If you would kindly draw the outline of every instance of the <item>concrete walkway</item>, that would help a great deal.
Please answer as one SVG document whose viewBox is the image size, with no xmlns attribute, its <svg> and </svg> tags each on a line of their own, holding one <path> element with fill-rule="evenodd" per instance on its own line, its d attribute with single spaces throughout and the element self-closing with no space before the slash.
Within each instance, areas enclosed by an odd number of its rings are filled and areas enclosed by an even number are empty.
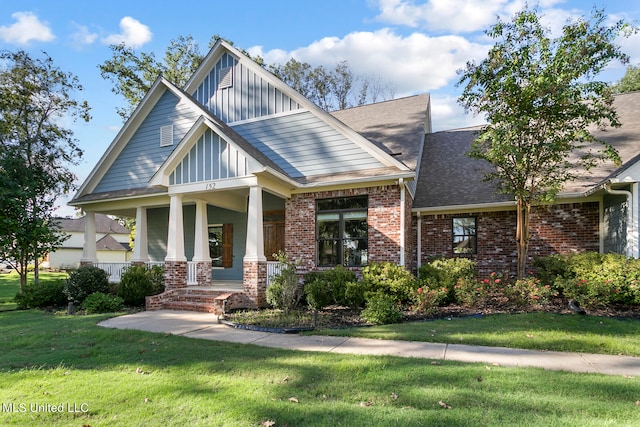
<svg viewBox="0 0 640 427">
<path fill-rule="evenodd" d="M 186 336 L 187 337 L 305 351 L 328 352 L 346 354 L 383 355 L 457 361 L 519 367 L 536 367 L 552 370 L 627 376 L 640 376 L 640 357 L 600 355 L 596 354 L 555 352 L 466 345 L 414 342 L 326 336 L 306 336 L 294 334 L 279 334 L 238 329 L 218 323 L 217 315 L 212 314 L 182 311 L 160 310 L 142 312 L 109 319 L 98 324 L 103 327 L 122 329 L 132 329 Z"/>
</svg>

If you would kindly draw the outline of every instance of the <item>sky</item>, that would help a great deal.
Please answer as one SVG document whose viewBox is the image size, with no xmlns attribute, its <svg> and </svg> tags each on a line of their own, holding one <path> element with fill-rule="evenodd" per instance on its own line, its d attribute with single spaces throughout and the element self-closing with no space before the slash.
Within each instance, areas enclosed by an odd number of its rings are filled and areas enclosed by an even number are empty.
<svg viewBox="0 0 640 427">
<path fill-rule="evenodd" d="M 21 49 L 38 58 L 45 51 L 58 67 L 77 76 L 84 89 L 75 98 L 88 101 L 93 119 L 88 123 L 68 123 L 84 152 L 81 164 L 73 168 L 80 185 L 89 174 L 124 123 L 115 108 L 125 106 L 124 99 L 112 92 L 113 83 L 101 77 L 98 66 L 113 56 L 108 45 L 123 43 L 139 52 L 152 52 L 161 58 L 170 41 L 180 36 L 191 35 L 205 54 L 213 34 L 220 35 L 251 54 L 262 56 L 267 64 L 285 64 L 289 58 L 330 68 L 345 59 L 353 73 L 381 81 L 398 98 L 427 92 L 431 94 L 433 131 L 464 127 L 481 123 L 481 118 L 466 114 L 456 101 L 463 90 L 455 85 L 458 79 L 456 71 L 464 67 L 467 61 L 481 61 L 494 42 L 483 33 L 499 17 L 506 21 L 525 5 L 525 0 L 253 0 L 169 2 L 138 0 L 98 2 L 83 0 L 25 0 L 17 1 L 0 0 L 0 49 L 14 51 Z M 611 22 L 621 19 L 640 25 L 640 3 L 636 0 L 602 0 L 593 3 L 583 0 L 540 0 L 527 2 L 532 6 L 537 5 L 547 26 L 557 35 L 566 21 L 588 15 L 593 7 L 604 8 Z M 631 65 L 640 65 L 640 33 L 618 42 L 631 59 Z M 615 82 L 623 76 L 627 66 L 614 63 L 600 76 L 603 81 Z M 66 207 L 67 197 L 60 197 L 58 216 L 74 216 L 73 208 Z"/>
</svg>

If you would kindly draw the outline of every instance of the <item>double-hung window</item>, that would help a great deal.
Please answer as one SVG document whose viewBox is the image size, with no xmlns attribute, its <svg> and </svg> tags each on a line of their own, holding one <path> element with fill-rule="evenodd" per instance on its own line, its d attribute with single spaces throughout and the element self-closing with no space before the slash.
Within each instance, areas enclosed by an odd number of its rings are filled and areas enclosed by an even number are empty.
<svg viewBox="0 0 640 427">
<path fill-rule="evenodd" d="M 477 247 L 476 238 L 477 233 L 476 224 L 476 217 L 457 217 L 452 219 L 452 241 L 453 253 L 458 255 L 469 254 L 476 254 L 476 245 Z"/>
<path fill-rule="evenodd" d="M 367 264 L 368 254 L 368 223 L 367 218 L 368 196 L 358 196 L 316 200 L 316 214 L 317 266 L 334 266 L 338 265 L 351 266 L 362 266 Z"/>
</svg>

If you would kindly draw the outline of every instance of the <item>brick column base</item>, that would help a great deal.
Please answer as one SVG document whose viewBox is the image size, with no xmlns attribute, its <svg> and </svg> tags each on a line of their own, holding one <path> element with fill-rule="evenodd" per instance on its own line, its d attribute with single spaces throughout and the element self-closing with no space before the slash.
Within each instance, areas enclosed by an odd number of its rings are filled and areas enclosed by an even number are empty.
<svg viewBox="0 0 640 427">
<path fill-rule="evenodd" d="M 196 281 L 199 286 L 212 286 L 212 277 L 211 262 L 196 262 Z"/>
<path fill-rule="evenodd" d="M 164 268 L 164 279 L 165 289 L 167 290 L 185 287 L 187 286 L 187 261 L 165 261 Z"/>
<path fill-rule="evenodd" d="M 243 261 L 243 292 L 256 307 L 262 307 L 266 306 L 266 294 L 267 272 L 267 265 L 266 261 Z"/>
<path fill-rule="evenodd" d="M 80 262 L 80 267 L 92 267 L 94 266 L 94 262 L 92 261 L 83 260 L 81 261 Z"/>
</svg>

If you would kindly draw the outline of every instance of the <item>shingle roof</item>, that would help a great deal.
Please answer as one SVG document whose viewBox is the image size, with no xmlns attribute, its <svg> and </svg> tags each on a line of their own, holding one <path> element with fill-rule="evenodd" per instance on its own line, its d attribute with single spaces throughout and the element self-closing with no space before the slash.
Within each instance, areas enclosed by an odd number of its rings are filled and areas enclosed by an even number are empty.
<svg viewBox="0 0 640 427">
<path fill-rule="evenodd" d="M 114 236 L 108 234 L 99 239 L 96 243 L 96 250 L 121 251 L 127 251 L 131 250 L 128 243 L 121 243 L 115 240 Z"/>
<path fill-rule="evenodd" d="M 411 169 L 415 170 L 418 163 L 421 147 L 429 120 L 428 116 L 429 94 L 423 94 L 331 112 L 332 115 L 373 143 L 401 161 Z"/>
<path fill-rule="evenodd" d="M 106 215 L 100 214 L 95 214 L 96 232 L 108 234 L 109 233 L 128 234 L 129 230 L 121 225 L 119 222 L 110 218 Z M 56 219 L 61 231 L 68 232 L 84 232 L 85 222 L 85 217 L 75 218 L 71 219 L 63 218 Z"/>
<path fill-rule="evenodd" d="M 487 162 L 470 158 L 467 154 L 481 127 L 451 130 L 427 134 L 421 162 L 420 176 L 418 178 L 416 195 L 413 208 L 430 208 L 504 202 L 513 200 L 512 196 L 497 193 L 495 184 L 483 181 L 483 177 L 491 168 Z M 593 132 L 596 137 L 614 146 L 618 151 L 623 164 L 619 167 L 610 162 L 605 162 L 588 172 L 581 173 L 580 179 L 566 184 L 562 193 L 574 193 L 585 194 L 604 181 L 619 174 L 639 160 L 640 152 L 640 92 L 616 95 L 614 106 L 623 125 L 619 128 L 610 128 Z"/>
</svg>

